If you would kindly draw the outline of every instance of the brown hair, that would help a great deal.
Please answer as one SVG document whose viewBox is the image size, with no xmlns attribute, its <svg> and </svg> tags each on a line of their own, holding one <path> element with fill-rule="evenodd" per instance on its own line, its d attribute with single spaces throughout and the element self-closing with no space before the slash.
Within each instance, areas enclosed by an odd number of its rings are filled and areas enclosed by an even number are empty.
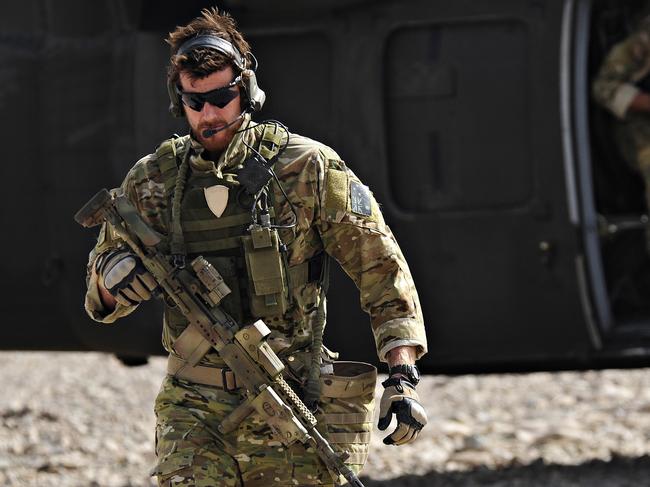
<svg viewBox="0 0 650 487">
<path fill-rule="evenodd" d="M 169 33 L 166 41 L 171 47 L 171 56 L 168 68 L 168 75 L 171 82 L 178 83 L 181 71 L 186 72 L 192 80 L 202 78 L 214 72 L 219 71 L 230 65 L 237 71 L 236 67 L 228 56 L 211 48 L 197 48 L 183 55 L 177 55 L 176 53 L 182 44 L 189 39 L 198 35 L 210 34 L 228 40 L 249 62 L 250 46 L 243 36 L 237 29 L 235 20 L 229 14 L 224 12 L 220 13 L 217 7 L 203 9 L 200 15 L 184 26 L 177 26 L 175 30 Z"/>
</svg>

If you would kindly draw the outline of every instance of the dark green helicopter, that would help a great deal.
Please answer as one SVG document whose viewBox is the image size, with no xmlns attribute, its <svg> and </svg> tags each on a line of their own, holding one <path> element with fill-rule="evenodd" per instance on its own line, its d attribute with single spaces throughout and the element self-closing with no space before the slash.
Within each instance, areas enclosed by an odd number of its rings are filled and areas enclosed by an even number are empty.
<svg viewBox="0 0 650 487">
<path fill-rule="evenodd" d="M 605 51 L 623 35 L 640 2 L 604 0 L 379 1 L 325 0 L 318 2 L 228 0 L 218 5 L 232 13 L 248 36 L 260 65 L 258 78 L 269 99 L 260 118 L 280 118 L 292 131 L 313 137 L 335 148 L 378 198 L 412 268 L 424 310 L 430 350 L 420 363 L 423 372 L 468 372 L 642 365 L 650 362 L 650 264 L 643 247 L 644 209 L 642 183 L 620 160 L 608 138 L 609 116 L 591 104 L 590 81 Z M 152 303 L 112 327 L 93 323 L 83 312 L 85 263 L 95 236 L 77 225 L 71 217 L 98 188 L 116 186 L 136 160 L 173 133 L 185 132 L 184 123 L 169 117 L 165 78 L 168 50 L 162 39 L 171 28 L 195 16 L 208 1 L 161 2 L 150 0 L 67 0 L 64 6 L 49 0 L 27 0 L 4 6 L 0 21 L 0 96 L 3 163 L 1 291 L 2 349 L 45 350 L 97 350 L 115 353 L 129 363 L 160 352 L 160 310 Z M 332 277 L 326 342 L 344 356 L 377 362 L 368 319 L 360 310 L 354 284 L 337 269 Z"/>
</svg>

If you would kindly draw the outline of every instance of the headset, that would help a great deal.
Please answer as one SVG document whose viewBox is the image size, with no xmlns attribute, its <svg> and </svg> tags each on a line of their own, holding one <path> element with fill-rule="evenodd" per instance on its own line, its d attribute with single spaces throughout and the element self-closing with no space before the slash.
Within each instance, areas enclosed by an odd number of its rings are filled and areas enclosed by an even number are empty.
<svg viewBox="0 0 650 487">
<path fill-rule="evenodd" d="M 244 104 L 242 114 L 248 112 L 255 112 L 261 110 L 266 98 L 264 91 L 258 86 L 255 72 L 258 66 L 257 59 L 250 53 L 251 62 L 247 62 L 247 60 L 231 42 L 215 35 L 203 34 L 194 37 L 186 41 L 180 46 L 175 55 L 182 55 L 199 48 L 211 48 L 228 57 L 238 72 L 236 80 L 237 84 L 243 91 Z M 167 83 L 167 89 L 170 100 L 169 112 L 175 117 L 183 117 L 184 113 L 181 100 L 175 83 L 168 76 Z"/>
</svg>

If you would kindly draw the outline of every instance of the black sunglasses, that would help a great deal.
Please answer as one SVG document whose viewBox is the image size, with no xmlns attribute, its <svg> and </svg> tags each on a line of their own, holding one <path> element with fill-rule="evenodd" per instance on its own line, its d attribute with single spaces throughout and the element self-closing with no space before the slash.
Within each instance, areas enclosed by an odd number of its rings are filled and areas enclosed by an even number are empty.
<svg viewBox="0 0 650 487">
<path fill-rule="evenodd" d="M 228 85 L 208 92 L 198 93 L 185 92 L 177 85 L 176 90 L 183 104 L 196 111 L 201 111 L 206 102 L 221 109 L 222 109 L 239 95 L 239 91 L 232 88 L 237 85 L 237 83 L 238 80 L 235 80 Z"/>
</svg>

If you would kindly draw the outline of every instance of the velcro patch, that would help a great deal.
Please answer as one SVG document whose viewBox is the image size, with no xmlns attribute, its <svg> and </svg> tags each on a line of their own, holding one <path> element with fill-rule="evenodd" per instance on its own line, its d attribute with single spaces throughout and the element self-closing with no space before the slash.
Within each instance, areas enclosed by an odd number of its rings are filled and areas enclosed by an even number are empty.
<svg viewBox="0 0 650 487">
<path fill-rule="evenodd" d="M 347 210 L 347 186 L 348 174 L 344 171 L 333 169 L 329 169 L 327 172 L 327 176 L 325 202 L 325 207 L 331 209 L 343 211 Z"/>
<path fill-rule="evenodd" d="M 364 216 L 372 216 L 372 201 L 369 188 L 357 181 L 352 181 L 350 184 L 350 206 L 353 213 Z"/>
</svg>

